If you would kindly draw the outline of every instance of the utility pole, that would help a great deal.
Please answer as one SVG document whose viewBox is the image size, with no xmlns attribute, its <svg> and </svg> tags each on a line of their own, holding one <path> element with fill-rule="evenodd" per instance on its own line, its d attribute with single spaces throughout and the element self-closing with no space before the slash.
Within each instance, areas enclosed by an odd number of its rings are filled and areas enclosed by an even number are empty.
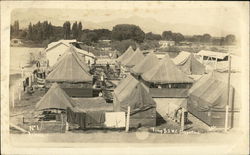
<svg viewBox="0 0 250 155">
<path fill-rule="evenodd" d="M 230 98 L 229 100 L 230 96 L 230 85 L 231 71 L 231 57 L 229 52 L 228 58 L 229 64 L 228 74 L 228 78 L 227 93 L 227 100 L 226 107 L 225 111 L 226 109 L 225 120 L 225 126 L 224 131 L 227 132 L 228 128 L 228 114 L 229 108 Z"/>
</svg>

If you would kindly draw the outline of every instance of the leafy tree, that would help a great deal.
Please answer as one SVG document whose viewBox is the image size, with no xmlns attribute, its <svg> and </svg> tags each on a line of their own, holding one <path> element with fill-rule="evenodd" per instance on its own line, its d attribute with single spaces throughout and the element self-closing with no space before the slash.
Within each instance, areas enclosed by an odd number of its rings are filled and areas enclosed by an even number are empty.
<svg viewBox="0 0 250 155">
<path fill-rule="evenodd" d="M 28 33 L 27 38 L 30 40 L 34 39 L 33 38 L 33 28 L 31 22 L 28 27 Z"/>
<path fill-rule="evenodd" d="M 64 39 L 70 39 L 70 32 L 71 26 L 69 25 L 71 25 L 69 21 L 66 21 L 63 25 L 64 35 Z"/>
<path fill-rule="evenodd" d="M 142 43 L 145 37 L 145 34 L 141 29 L 139 26 L 127 24 L 120 24 L 115 26 L 114 26 L 112 30 L 111 37 L 112 40 L 116 40 L 119 41 L 131 39 L 135 41 L 140 43 L 141 41 Z"/>
<path fill-rule="evenodd" d="M 162 34 L 162 39 L 167 40 L 172 40 L 173 35 L 172 37 L 173 34 L 172 31 L 164 31 Z"/>
<path fill-rule="evenodd" d="M 97 34 L 98 38 L 98 40 L 110 40 L 111 38 L 111 31 L 107 29 L 96 29 L 92 31 L 95 32 Z"/>
<path fill-rule="evenodd" d="M 211 42 L 211 38 L 212 38 L 210 34 L 203 34 L 203 36 L 201 38 L 201 42 L 203 42 L 207 43 Z"/>
<path fill-rule="evenodd" d="M 202 38 L 202 35 L 194 35 L 193 37 L 193 41 L 196 42 L 201 42 Z"/>
<path fill-rule="evenodd" d="M 81 38 L 82 32 L 83 27 L 81 22 L 78 23 L 78 29 L 77 27 L 78 33 L 78 37 L 75 39 L 79 40 L 80 36 Z"/>
<path fill-rule="evenodd" d="M 18 20 L 14 21 L 14 23 L 15 24 L 11 25 L 10 29 L 10 33 L 12 37 L 18 37 L 19 33 L 19 21 Z"/>
<path fill-rule="evenodd" d="M 230 45 L 234 44 L 236 42 L 236 38 L 235 35 L 230 34 L 226 36 L 225 39 L 225 44 Z"/>
<path fill-rule="evenodd" d="M 79 33 L 78 29 L 78 25 L 77 22 L 74 22 L 72 26 L 72 34 L 74 39 L 77 39 L 78 37 L 78 31 Z"/>
<path fill-rule="evenodd" d="M 90 31 L 86 30 L 88 31 L 83 32 L 82 37 L 81 35 L 80 41 L 88 45 L 92 45 L 93 42 L 97 42 L 98 40 L 98 36 L 95 32 L 91 31 Z"/>
<path fill-rule="evenodd" d="M 148 40 L 161 40 L 161 35 L 152 33 L 153 32 L 150 32 L 145 34 L 145 39 Z"/>
<path fill-rule="evenodd" d="M 176 42 L 177 43 L 181 42 L 182 40 L 183 42 L 185 38 L 184 37 L 181 33 L 172 33 L 172 40 Z"/>
</svg>

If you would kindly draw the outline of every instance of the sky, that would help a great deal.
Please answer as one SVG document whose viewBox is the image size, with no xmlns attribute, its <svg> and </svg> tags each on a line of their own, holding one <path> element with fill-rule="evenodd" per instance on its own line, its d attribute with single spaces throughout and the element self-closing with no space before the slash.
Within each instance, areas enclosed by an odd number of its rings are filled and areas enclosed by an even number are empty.
<svg viewBox="0 0 250 155">
<path fill-rule="evenodd" d="M 195 34 L 195 30 L 191 31 L 189 27 L 196 29 L 200 33 L 207 31 L 218 37 L 221 32 L 236 34 L 239 33 L 242 13 L 240 7 L 231 3 L 225 3 L 221 2 L 217 3 L 199 2 L 186 3 L 150 2 L 137 2 L 133 3 L 117 2 L 118 1 L 106 3 L 101 2 L 89 3 L 80 3 L 77 5 L 69 7 L 63 6 L 55 8 L 45 7 L 41 8 L 33 7 L 12 10 L 11 19 L 12 24 L 15 20 L 19 20 L 21 28 L 26 27 L 30 22 L 35 23 L 39 21 L 48 20 L 54 25 L 61 26 L 63 22 L 67 20 L 72 21 L 80 21 L 88 23 L 87 26 L 91 27 L 91 23 L 96 24 L 101 26 L 103 22 L 111 22 L 123 18 L 139 17 L 138 24 L 142 24 L 140 20 L 142 19 L 149 20 L 153 19 L 157 22 L 154 27 L 147 26 L 153 32 L 160 33 L 157 29 L 161 30 L 163 24 L 182 27 L 184 29 L 178 28 L 177 30 L 185 34 L 190 35 Z M 157 23 L 160 23 L 159 27 L 157 27 Z"/>
</svg>

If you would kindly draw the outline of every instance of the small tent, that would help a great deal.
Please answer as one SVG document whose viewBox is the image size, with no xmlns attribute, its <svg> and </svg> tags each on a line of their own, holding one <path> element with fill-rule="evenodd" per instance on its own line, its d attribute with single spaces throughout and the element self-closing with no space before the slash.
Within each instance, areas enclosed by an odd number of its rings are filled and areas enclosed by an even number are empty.
<svg viewBox="0 0 250 155">
<path fill-rule="evenodd" d="M 129 58 L 128 58 L 122 62 L 122 65 L 127 67 L 130 68 L 134 66 L 143 60 L 144 58 L 143 52 L 138 48 L 137 49 Z"/>
<path fill-rule="evenodd" d="M 169 57 L 166 53 L 166 56 L 155 66 L 149 70 L 142 74 L 142 78 L 146 81 L 152 83 L 165 84 L 170 83 L 192 83 L 193 81 L 185 74 L 180 70 L 178 68 Z"/>
<path fill-rule="evenodd" d="M 131 76 L 132 80 L 126 85 L 122 89 L 116 90 L 114 92 L 114 111 L 122 111 L 127 112 L 127 109 L 129 105 L 131 109 L 130 116 L 130 126 L 133 127 L 137 127 L 141 125 L 144 126 L 155 126 L 156 124 L 156 117 L 155 102 L 152 98 L 148 91 L 147 87 L 142 83 L 138 81 L 134 78 Z"/>
<path fill-rule="evenodd" d="M 183 51 L 181 52 L 180 52 L 178 56 L 173 59 L 173 61 L 177 66 L 177 67 L 185 73 L 189 75 L 192 74 L 198 75 L 206 73 L 205 72 L 205 66 L 202 64 L 197 60 L 196 59 L 192 53 Z"/>
<path fill-rule="evenodd" d="M 38 110 L 56 109 L 65 110 L 69 107 L 70 108 L 72 108 L 75 104 L 75 102 L 62 90 L 58 84 L 54 83 L 48 91 L 41 99 L 36 105 L 35 109 Z"/>
<path fill-rule="evenodd" d="M 207 124 L 211 126 L 222 127 L 224 127 L 225 121 L 225 108 L 227 104 L 227 92 L 228 88 L 227 83 L 217 80 L 213 72 L 203 76 L 201 79 L 197 81 L 189 91 L 188 106 L 188 111 Z M 235 117 L 234 113 L 239 110 L 236 105 L 234 105 L 233 99 L 234 93 L 234 89 L 231 85 L 230 88 L 229 109 L 229 126 L 232 126 L 233 117 Z"/>
<path fill-rule="evenodd" d="M 117 62 L 121 63 L 132 55 L 134 52 L 133 48 L 130 46 L 121 56 L 117 58 Z"/>
<path fill-rule="evenodd" d="M 141 61 L 131 69 L 131 72 L 135 74 L 136 75 L 140 75 L 149 70 L 153 67 L 156 66 L 159 61 L 159 60 L 153 52 L 150 53 Z"/>
</svg>

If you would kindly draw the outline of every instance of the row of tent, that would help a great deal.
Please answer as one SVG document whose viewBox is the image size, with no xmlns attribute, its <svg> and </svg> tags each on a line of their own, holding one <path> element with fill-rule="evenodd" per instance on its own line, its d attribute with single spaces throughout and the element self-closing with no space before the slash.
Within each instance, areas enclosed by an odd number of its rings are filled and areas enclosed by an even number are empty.
<svg viewBox="0 0 250 155">
<path fill-rule="evenodd" d="M 141 76 L 144 80 L 149 82 L 156 83 L 192 83 L 193 81 L 187 75 L 193 74 L 197 74 L 200 75 L 205 73 L 205 66 L 195 59 L 193 54 L 188 52 L 181 52 L 176 58 L 172 59 L 166 54 L 164 58 L 160 60 L 157 57 L 154 53 L 155 52 L 150 52 L 145 57 L 143 53 L 143 52 L 139 50 L 139 48 L 135 51 L 133 51 L 132 47 L 129 47 L 125 52 L 125 53 L 118 58 L 117 61 L 120 65 L 125 67 L 128 68 L 131 73 Z"/>
<path fill-rule="evenodd" d="M 130 74 L 127 78 L 123 79 L 116 89 L 114 91 L 114 102 L 112 106 L 103 102 L 103 104 L 98 103 L 97 107 L 90 98 L 86 103 L 91 103 L 91 112 L 96 111 L 98 114 L 100 111 L 107 112 L 126 112 L 129 105 L 131 108 L 131 126 L 138 126 L 138 124 L 145 126 L 155 126 L 156 122 L 156 103 L 157 99 L 152 97 L 149 92 L 149 88 L 143 84 L 143 82 L 139 81 Z M 214 126 L 222 126 L 225 124 L 223 122 L 225 117 L 224 113 L 226 104 L 227 96 L 226 97 L 227 89 L 227 84 L 217 80 L 213 73 L 209 73 L 196 82 L 193 86 L 189 91 L 189 95 L 187 105 L 187 110 L 200 119 L 209 125 Z M 69 108 L 75 113 L 85 113 L 86 116 L 90 108 L 83 108 L 84 103 L 78 104 L 63 91 L 58 84 L 55 83 L 36 105 L 36 110 L 57 109 L 65 110 Z M 234 105 L 232 97 L 230 100 L 230 112 L 240 111 L 238 105 Z M 234 93 L 233 88 L 234 87 L 230 87 L 231 93 Z M 231 120 L 232 116 L 228 119 Z"/>
</svg>

